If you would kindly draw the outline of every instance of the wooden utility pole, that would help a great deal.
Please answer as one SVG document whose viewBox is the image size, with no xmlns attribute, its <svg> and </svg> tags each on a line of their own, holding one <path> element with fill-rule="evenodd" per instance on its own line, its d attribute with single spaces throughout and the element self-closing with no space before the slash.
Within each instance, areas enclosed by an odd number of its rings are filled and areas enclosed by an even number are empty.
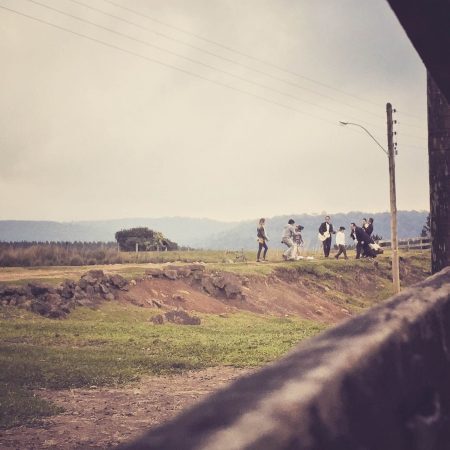
<svg viewBox="0 0 450 450">
<path fill-rule="evenodd" d="M 398 252 L 397 221 L 396 190 L 395 177 L 395 155 L 393 137 L 393 129 L 392 106 L 389 102 L 386 106 L 387 118 L 387 133 L 388 149 L 389 169 L 390 191 L 391 228 L 391 239 L 392 261 L 392 275 L 394 288 L 394 292 L 396 293 L 400 292 L 399 259 Z"/>
<path fill-rule="evenodd" d="M 450 265 L 450 105 L 434 81 L 430 74 L 428 74 L 428 135 L 430 202 L 430 222 L 432 246 L 431 259 L 432 273 L 435 273 Z"/>
</svg>

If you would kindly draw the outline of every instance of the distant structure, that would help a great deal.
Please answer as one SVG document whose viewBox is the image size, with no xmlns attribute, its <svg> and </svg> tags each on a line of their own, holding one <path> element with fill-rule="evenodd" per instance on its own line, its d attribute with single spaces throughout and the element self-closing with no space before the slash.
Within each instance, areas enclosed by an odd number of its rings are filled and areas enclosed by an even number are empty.
<svg viewBox="0 0 450 450">
<path fill-rule="evenodd" d="M 115 238 L 121 251 L 169 251 L 178 250 L 178 244 L 165 237 L 161 232 L 155 231 L 145 227 L 138 227 L 119 231 L 115 233 Z"/>
</svg>

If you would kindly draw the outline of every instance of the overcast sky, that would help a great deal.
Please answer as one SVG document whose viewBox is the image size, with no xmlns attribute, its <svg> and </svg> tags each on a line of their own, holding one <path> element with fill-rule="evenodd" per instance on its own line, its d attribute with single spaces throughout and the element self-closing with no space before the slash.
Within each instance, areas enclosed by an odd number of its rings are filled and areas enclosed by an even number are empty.
<svg viewBox="0 0 450 450">
<path fill-rule="evenodd" d="M 279 214 L 390 210 L 387 155 L 360 128 L 338 126 L 339 120 L 356 122 L 366 127 L 386 148 L 386 101 L 397 109 L 397 209 L 428 209 L 428 162 L 426 146 L 426 72 L 422 63 L 385 0 L 115 0 L 59 0 L 35 0 L 85 20 L 81 22 L 27 0 L 0 0 L 0 219 L 82 220 L 133 217 L 183 216 L 238 220 Z M 73 31 L 79 36 L 3 9 L 8 8 Z M 89 9 L 78 3 L 85 3 L 110 15 Z M 116 31 L 100 29 L 86 20 Z"/>
</svg>

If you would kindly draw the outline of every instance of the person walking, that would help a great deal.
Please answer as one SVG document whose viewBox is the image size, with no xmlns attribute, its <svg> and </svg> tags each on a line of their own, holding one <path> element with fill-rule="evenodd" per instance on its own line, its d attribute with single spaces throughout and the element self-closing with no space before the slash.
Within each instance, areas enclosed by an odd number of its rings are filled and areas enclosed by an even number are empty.
<svg viewBox="0 0 450 450">
<path fill-rule="evenodd" d="M 301 255 L 304 242 L 301 233 L 304 228 L 302 225 L 297 225 L 295 228 L 295 233 L 293 239 L 295 248 L 294 249 L 292 257 L 296 260 L 303 259 L 303 256 Z"/>
<path fill-rule="evenodd" d="M 284 226 L 281 243 L 285 244 L 288 248 L 283 254 L 283 260 L 293 260 L 293 253 L 295 249 L 294 243 L 293 239 L 296 233 L 294 225 L 295 221 L 292 219 L 290 219 L 285 227 Z"/>
<path fill-rule="evenodd" d="M 257 262 L 261 262 L 260 258 L 262 249 L 264 249 L 263 256 L 263 262 L 265 262 L 268 249 L 267 243 L 269 240 L 265 230 L 265 218 L 261 218 L 258 225 L 257 230 L 258 251 L 257 256 Z"/>
<path fill-rule="evenodd" d="M 326 215 L 328 216 L 325 216 L 325 222 L 322 223 L 319 228 L 319 240 L 321 240 L 323 245 L 323 249 L 324 255 L 327 259 L 328 257 L 330 252 L 331 246 L 331 239 L 332 241 L 331 235 L 335 233 L 333 229 L 333 225 L 330 222 L 330 216 Z"/>
<path fill-rule="evenodd" d="M 336 234 L 336 245 L 338 245 L 338 252 L 335 256 L 336 259 L 339 259 L 339 257 L 343 252 L 345 260 L 346 259 L 348 259 L 346 252 L 345 241 L 345 235 L 344 230 L 345 232 L 345 227 L 341 226 Z"/>
</svg>

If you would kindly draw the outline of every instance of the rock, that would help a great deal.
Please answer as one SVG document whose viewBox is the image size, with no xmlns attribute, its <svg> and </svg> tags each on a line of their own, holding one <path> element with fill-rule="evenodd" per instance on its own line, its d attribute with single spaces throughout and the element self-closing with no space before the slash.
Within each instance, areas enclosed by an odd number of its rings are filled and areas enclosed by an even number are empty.
<svg viewBox="0 0 450 450">
<path fill-rule="evenodd" d="M 83 281 L 85 282 L 82 284 L 92 285 L 90 286 L 95 285 L 98 281 L 98 279 L 93 277 L 90 273 L 91 272 L 97 272 L 95 271 L 91 271 L 83 275 L 82 276 L 80 280 L 80 284 L 82 280 Z"/>
<path fill-rule="evenodd" d="M 121 276 L 117 274 L 116 274 L 110 277 L 110 284 L 119 289 L 126 290 L 125 288 L 127 287 L 128 283 L 126 279 Z"/>
<path fill-rule="evenodd" d="M 239 284 L 235 282 L 229 281 L 225 286 L 225 293 L 227 298 L 234 298 L 238 295 L 242 295 L 242 286 Z"/>
<path fill-rule="evenodd" d="M 172 296 L 172 300 L 184 302 L 186 301 L 186 299 L 183 295 L 179 294 L 173 294 Z"/>
<path fill-rule="evenodd" d="M 224 289 L 227 281 L 225 276 L 215 276 L 210 278 L 214 286 L 220 289 Z"/>
<path fill-rule="evenodd" d="M 159 315 L 154 316 L 150 318 L 150 321 L 155 324 L 160 325 L 165 323 L 166 321 L 165 317 L 164 316 L 159 314 Z"/>
<path fill-rule="evenodd" d="M 174 323 L 180 325 L 200 325 L 201 321 L 199 317 L 195 316 L 191 316 L 187 313 L 184 311 L 177 310 L 175 311 L 170 311 L 164 314 L 168 322 Z"/>
<path fill-rule="evenodd" d="M 205 269 L 205 265 L 201 263 L 194 263 L 196 264 L 192 264 L 184 266 L 186 268 L 190 268 L 188 269 L 194 272 L 197 271 L 204 271 Z"/>
<path fill-rule="evenodd" d="M 211 278 L 212 277 L 206 276 L 205 276 L 201 279 L 201 283 L 202 287 L 208 294 L 213 295 L 217 295 L 219 291 L 218 292 L 218 288 L 215 287 Z"/>
<path fill-rule="evenodd" d="M 27 287 L 32 296 L 37 297 L 43 295 L 47 293 L 54 293 L 56 292 L 54 288 L 48 285 L 39 283 L 28 283 Z"/>
<path fill-rule="evenodd" d="M 88 285 L 85 290 L 86 291 L 86 295 L 90 297 L 94 297 L 95 293 L 96 293 L 94 287 L 90 285 Z"/>
<path fill-rule="evenodd" d="M 203 276 L 203 272 L 201 271 L 194 271 L 193 274 L 193 279 L 196 280 L 202 280 Z"/>
<path fill-rule="evenodd" d="M 112 293 L 108 293 L 104 295 L 103 298 L 108 301 L 111 301 L 115 299 L 115 297 Z"/>
<path fill-rule="evenodd" d="M 87 287 L 89 285 L 87 280 L 85 278 L 81 278 L 78 283 L 77 287 L 84 291 Z"/>
<path fill-rule="evenodd" d="M 132 286 L 136 286 L 137 283 L 136 280 L 132 279 L 133 280 L 130 280 L 129 284 Z"/>
<path fill-rule="evenodd" d="M 85 275 L 84 273 L 83 277 L 89 277 L 95 280 L 102 281 L 105 276 L 103 270 L 95 269 L 93 270 L 89 270 Z"/>
<path fill-rule="evenodd" d="M 164 276 L 171 280 L 176 280 L 178 276 L 177 275 L 177 271 L 172 269 L 165 269 L 163 273 L 164 273 Z"/>
<path fill-rule="evenodd" d="M 50 305 L 41 300 L 37 300 L 31 303 L 31 305 L 30 310 L 35 313 L 45 316 L 46 316 L 50 313 L 51 309 Z"/>
<path fill-rule="evenodd" d="M 68 280 L 66 280 L 58 291 L 59 291 L 60 296 L 66 299 L 70 299 L 74 296 L 76 287 L 76 283 L 72 281 Z"/>
<path fill-rule="evenodd" d="M 61 298 L 58 294 L 54 293 L 54 294 L 49 293 L 42 297 L 42 299 L 43 301 L 52 306 L 60 305 L 62 303 Z"/>
<path fill-rule="evenodd" d="M 107 286 L 105 286 L 102 282 L 99 286 L 99 287 L 101 294 L 106 295 L 110 293 L 110 291 Z"/>
<path fill-rule="evenodd" d="M 155 277 L 161 277 L 163 276 L 163 272 L 161 269 L 157 268 L 150 268 L 145 271 L 145 275 Z"/>
</svg>

